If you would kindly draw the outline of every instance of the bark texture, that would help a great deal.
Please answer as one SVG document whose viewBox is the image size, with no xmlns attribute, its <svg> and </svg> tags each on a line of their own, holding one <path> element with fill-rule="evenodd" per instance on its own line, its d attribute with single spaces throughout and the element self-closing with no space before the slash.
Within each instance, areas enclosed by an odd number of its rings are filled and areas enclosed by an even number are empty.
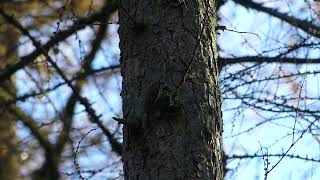
<svg viewBox="0 0 320 180">
<path fill-rule="evenodd" d="M 14 115 L 3 110 L 7 107 L 0 107 L 0 180 L 13 180 L 18 179 L 19 171 L 19 155 L 17 142 L 16 135 L 16 123 Z M 1 60 L 0 65 L 0 70 L 5 68 L 7 65 L 15 63 L 18 61 L 16 47 L 18 40 L 18 33 L 6 27 L 2 27 L 0 30 L 0 56 Z M 12 99 L 16 96 L 15 85 L 13 80 L 7 80 L 0 83 L 0 104 L 8 100 Z"/>
<path fill-rule="evenodd" d="M 157 0 L 153 1 L 139 0 L 122 0 L 119 10 L 121 62 L 121 71 L 123 78 L 123 88 L 122 92 L 124 120 L 131 126 L 124 125 L 124 140 L 123 155 L 125 179 L 130 180 L 148 179 L 152 180 L 191 179 L 199 179 L 218 180 L 223 179 L 222 150 L 221 142 L 222 124 L 218 78 L 216 39 L 215 32 L 216 21 L 215 6 L 215 0 Z"/>
</svg>

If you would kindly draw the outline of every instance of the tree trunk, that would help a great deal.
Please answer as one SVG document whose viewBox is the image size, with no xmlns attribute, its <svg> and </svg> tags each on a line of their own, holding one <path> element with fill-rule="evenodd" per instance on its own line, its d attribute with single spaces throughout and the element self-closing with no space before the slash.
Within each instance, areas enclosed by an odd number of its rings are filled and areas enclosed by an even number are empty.
<svg viewBox="0 0 320 180">
<path fill-rule="evenodd" d="M 216 23 L 215 0 L 159 0 L 155 1 L 135 0 L 122 0 L 119 10 L 121 62 L 121 71 L 123 78 L 123 89 L 121 94 L 123 99 L 124 142 L 123 155 L 125 179 L 147 179 L 154 180 L 161 179 L 165 180 L 178 179 L 203 179 L 218 180 L 223 179 L 222 150 L 221 140 L 222 128 L 222 123 L 218 77 L 216 40 L 215 29 Z"/>
<path fill-rule="evenodd" d="M 0 107 L 0 180 L 13 180 L 18 179 L 19 171 L 19 155 L 17 142 L 16 135 L 16 123 L 14 115 L 6 113 L 3 110 L 4 107 Z M 14 31 L 6 27 L 2 27 L 0 30 L 0 57 L 3 59 L 0 63 L 0 69 L 4 69 L 8 64 L 12 64 L 17 62 L 18 58 L 16 47 L 18 40 L 18 34 Z M 0 104 L 7 100 L 11 100 L 16 96 L 15 85 L 14 80 L 7 80 L 0 83 Z M 6 54 L 11 51 L 10 55 Z"/>
</svg>

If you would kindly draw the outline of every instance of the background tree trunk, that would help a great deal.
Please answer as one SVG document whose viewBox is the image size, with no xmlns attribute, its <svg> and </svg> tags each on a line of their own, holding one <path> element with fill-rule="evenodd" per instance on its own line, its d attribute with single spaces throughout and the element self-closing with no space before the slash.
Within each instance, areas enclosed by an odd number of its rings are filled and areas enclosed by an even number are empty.
<svg viewBox="0 0 320 180">
<path fill-rule="evenodd" d="M 158 1 L 122 0 L 119 10 L 121 62 L 121 71 L 123 78 L 123 88 L 122 92 L 124 121 L 130 122 L 131 126 L 124 126 L 124 152 L 123 156 L 125 177 L 127 179 L 223 179 L 222 152 L 221 140 L 222 126 L 218 77 L 216 40 L 215 33 L 216 20 L 215 7 L 215 1 L 196 0 L 178 1 Z M 143 122 L 138 128 L 131 125 L 137 121 Z"/>
<path fill-rule="evenodd" d="M 18 178 L 19 172 L 19 154 L 17 145 L 16 132 L 16 121 L 14 115 L 7 113 L 2 109 L 7 107 L 0 107 L 0 180 L 14 180 Z M 0 55 L 5 61 L 0 63 L 0 69 L 4 69 L 8 64 L 12 64 L 18 61 L 18 53 L 15 46 L 17 45 L 19 35 L 14 31 L 3 26 L 0 30 Z M 0 103 L 5 101 L 11 99 L 16 96 L 15 84 L 13 80 L 7 80 L 0 83 Z"/>
</svg>

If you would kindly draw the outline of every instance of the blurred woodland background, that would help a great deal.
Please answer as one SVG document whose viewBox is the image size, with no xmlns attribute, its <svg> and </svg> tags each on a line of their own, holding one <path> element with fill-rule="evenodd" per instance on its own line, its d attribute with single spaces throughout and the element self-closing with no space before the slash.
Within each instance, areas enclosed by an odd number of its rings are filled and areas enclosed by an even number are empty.
<svg viewBox="0 0 320 180">
<path fill-rule="evenodd" d="M 46 177 L 66 179 L 123 179 L 121 158 L 122 126 L 111 118 L 122 116 L 120 93 L 121 89 L 119 37 L 117 33 L 118 25 L 118 0 L 0 0 L 0 180 L 25 179 L 46 179 Z M 318 179 L 320 175 L 320 64 L 320 2 L 309 0 L 219 0 L 217 10 L 219 26 L 217 30 L 218 38 L 220 81 L 223 111 L 224 129 L 223 139 L 225 156 L 226 179 Z"/>
</svg>

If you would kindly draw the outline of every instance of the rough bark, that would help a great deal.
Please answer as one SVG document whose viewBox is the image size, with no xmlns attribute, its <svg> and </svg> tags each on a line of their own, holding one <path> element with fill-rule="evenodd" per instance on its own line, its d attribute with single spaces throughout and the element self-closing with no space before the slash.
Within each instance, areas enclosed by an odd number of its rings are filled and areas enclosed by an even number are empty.
<svg viewBox="0 0 320 180">
<path fill-rule="evenodd" d="M 124 140 L 123 155 L 125 179 L 129 180 L 140 179 L 162 179 L 166 180 L 175 179 L 202 179 L 218 180 L 223 179 L 222 150 L 221 142 L 222 124 L 218 78 L 217 55 L 215 29 L 216 24 L 215 1 L 205 0 L 168 1 L 164 0 L 151 1 L 139 0 L 122 0 L 119 10 L 121 62 L 121 71 L 123 78 L 123 88 L 122 92 L 124 124 Z"/>
<path fill-rule="evenodd" d="M 13 180 L 18 179 L 19 171 L 19 155 L 17 142 L 16 137 L 16 123 L 14 115 L 5 112 L 3 108 L 6 107 L 0 107 L 0 180 Z M 18 59 L 17 52 L 15 49 L 15 47 L 18 41 L 18 35 L 16 32 L 9 29 L 3 26 L 0 30 L 0 57 L 3 59 L 0 63 L 0 69 L 4 69 L 8 64 L 16 63 Z M 16 94 L 15 89 L 15 85 L 14 81 L 10 79 L 5 81 L 0 82 L 0 103 L 7 100 L 14 98 Z"/>
</svg>

